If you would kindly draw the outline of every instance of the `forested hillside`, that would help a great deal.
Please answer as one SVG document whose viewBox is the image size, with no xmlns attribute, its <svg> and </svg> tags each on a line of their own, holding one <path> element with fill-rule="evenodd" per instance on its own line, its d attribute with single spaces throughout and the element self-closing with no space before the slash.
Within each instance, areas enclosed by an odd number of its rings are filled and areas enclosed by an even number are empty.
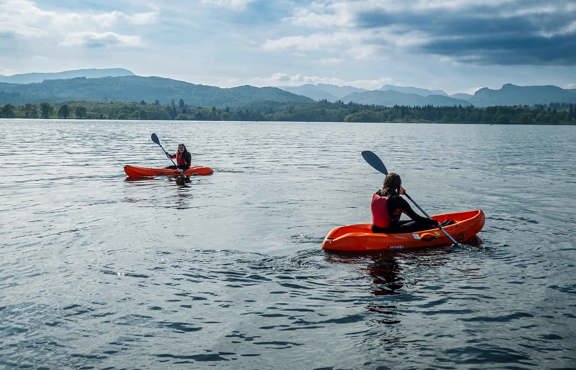
<svg viewBox="0 0 576 370">
<path fill-rule="evenodd" d="M 221 108 L 213 107 L 209 108 L 190 106 L 181 99 L 178 103 L 164 104 L 157 103 L 90 102 L 48 103 L 16 105 L 8 104 L 0 105 L 0 118 L 7 118 L 109 119 L 126 120 L 169 120 L 254 121 L 299 121 L 322 122 L 408 122 L 514 124 L 576 124 L 576 104 L 556 104 L 533 106 L 505 106 L 480 108 L 468 107 L 410 107 L 400 106 L 388 107 L 350 103 L 332 103 L 325 101 L 299 104 L 264 102 L 247 105 L 239 109 L 228 107 Z"/>
</svg>

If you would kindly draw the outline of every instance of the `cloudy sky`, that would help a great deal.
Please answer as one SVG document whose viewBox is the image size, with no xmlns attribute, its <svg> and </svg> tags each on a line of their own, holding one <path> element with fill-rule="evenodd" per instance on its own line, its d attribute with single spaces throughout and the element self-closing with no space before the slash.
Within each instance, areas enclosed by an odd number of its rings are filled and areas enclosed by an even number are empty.
<svg viewBox="0 0 576 370">
<path fill-rule="evenodd" d="M 34 72 L 53 72 L 73 69 L 121 67 L 140 75 L 169 77 L 190 82 L 226 87 L 248 84 L 258 86 L 283 86 L 310 83 L 327 83 L 377 89 L 385 84 L 440 89 L 450 92 L 472 92 L 481 87 L 499 88 L 505 83 L 524 85 L 552 84 L 567 88 L 576 88 L 576 0 L 570 0 L 320 0 L 314 1 L 290 0 L 0 0 L 0 75 Z"/>
</svg>

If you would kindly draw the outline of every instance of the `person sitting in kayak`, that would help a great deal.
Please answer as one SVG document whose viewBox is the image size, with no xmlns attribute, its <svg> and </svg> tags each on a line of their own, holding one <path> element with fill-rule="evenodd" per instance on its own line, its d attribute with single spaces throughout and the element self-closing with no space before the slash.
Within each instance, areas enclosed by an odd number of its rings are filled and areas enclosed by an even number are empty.
<svg viewBox="0 0 576 370">
<path fill-rule="evenodd" d="M 372 231 L 375 233 L 400 233 L 411 232 L 433 228 L 438 226 L 438 222 L 432 219 L 420 216 L 412 209 L 408 203 L 401 195 L 405 194 L 405 190 L 401 185 L 401 179 L 399 175 L 395 173 L 389 173 L 384 180 L 383 187 L 374 194 L 371 201 L 372 221 Z M 403 212 L 412 219 L 410 220 L 399 220 Z"/>
<path fill-rule="evenodd" d="M 183 144 L 178 144 L 178 148 L 176 153 L 171 155 L 168 153 L 166 153 L 168 158 L 176 159 L 176 166 L 170 166 L 166 168 L 173 169 L 179 169 L 184 171 L 191 167 L 191 154 L 187 150 L 186 146 Z"/>
</svg>

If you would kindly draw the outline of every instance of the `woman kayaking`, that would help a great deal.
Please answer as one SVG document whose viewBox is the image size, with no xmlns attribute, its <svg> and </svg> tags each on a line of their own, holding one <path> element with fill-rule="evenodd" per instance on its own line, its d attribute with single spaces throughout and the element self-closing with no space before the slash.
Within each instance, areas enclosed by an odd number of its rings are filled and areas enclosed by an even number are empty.
<svg viewBox="0 0 576 370">
<path fill-rule="evenodd" d="M 176 153 L 171 155 L 172 154 L 166 153 L 166 154 L 169 159 L 176 159 L 176 166 L 173 165 L 165 168 L 174 169 L 179 169 L 184 171 L 191 167 L 191 154 L 187 150 L 186 146 L 183 144 L 179 144 Z"/>
<path fill-rule="evenodd" d="M 176 165 L 169 166 L 165 168 L 172 169 L 177 169 L 181 170 L 181 175 L 176 177 L 176 182 L 178 185 L 182 185 L 186 183 L 190 183 L 191 181 L 189 177 L 184 175 L 184 171 L 190 168 L 191 164 L 191 155 L 184 144 L 179 144 L 176 153 L 172 155 L 166 152 L 166 156 L 170 159 L 176 159 Z"/>
<path fill-rule="evenodd" d="M 414 212 L 408 203 L 401 195 L 405 194 L 405 190 L 401 185 L 401 179 L 399 175 L 395 173 L 389 173 L 384 180 L 383 187 L 374 194 L 371 202 L 372 220 L 372 231 L 375 233 L 402 233 L 411 232 L 433 228 L 438 226 L 438 222 L 432 219 L 421 216 Z M 399 220 L 403 212 L 412 219 L 410 220 Z"/>
</svg>

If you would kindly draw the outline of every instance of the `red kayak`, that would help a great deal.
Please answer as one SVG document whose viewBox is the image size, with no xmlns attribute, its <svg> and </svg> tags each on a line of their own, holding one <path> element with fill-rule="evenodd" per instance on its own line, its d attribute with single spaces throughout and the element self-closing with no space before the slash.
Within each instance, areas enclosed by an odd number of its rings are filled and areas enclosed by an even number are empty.
<svg viewBox="0 0 576 370">
<path fill-rule="evenodd" d="M 157 168 L 149 168 L 127 165 L 123 168 L 125 172 L 128 177 L 144 177 L 167 176 L 180 176 L 180 171 L 175 169 Z M 203 176 L 212 175 L 213 171 L 210 167 L 198 166 L 192 166 L 184 172 L 184 176 Z"/>
<path fill-rule="evenodd" d="M 356 224 L 337 227 L 329 231 L 322 244 L 322 248 L 327 251 L 338 252 L 353 252 L 362 253 L 389 250 L 407 249 L 440 246 L 452 244 L 451 240 L 447 237 L 437 228 L 409 233 L 388 234 L 384 233 L 372 233 L 371 224 Z M 459 242 L 465 242 L 472 239 L 483 228 L 485 221 L 485 216 L 483 210 L 473 210 L 468 211 L 431 216 L 440 223 L 451 219 L 453 223 L 442 228 Z"/>
</svg>

